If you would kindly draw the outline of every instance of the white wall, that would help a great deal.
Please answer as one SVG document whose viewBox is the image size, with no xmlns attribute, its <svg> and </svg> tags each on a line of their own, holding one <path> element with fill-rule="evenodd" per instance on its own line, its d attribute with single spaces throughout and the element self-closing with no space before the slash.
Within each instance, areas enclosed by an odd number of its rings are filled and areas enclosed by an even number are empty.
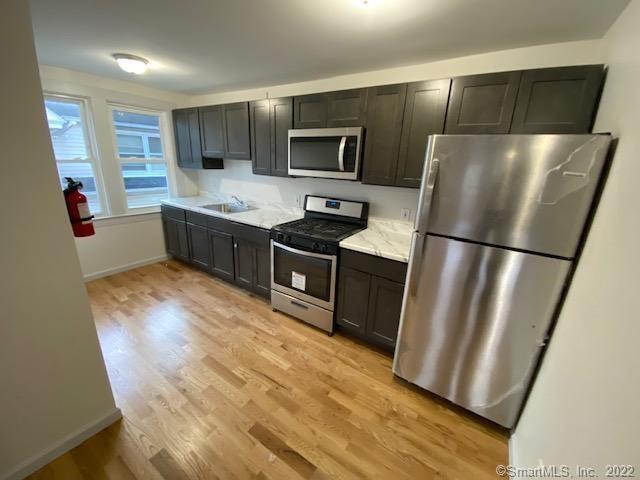
<svg viewBox="0 0 640 480">
<path fill-rule="evenodd" d="M 640 217 L 640 107 L 640 0 L 633 0 L 605 37 L 605 58 L 610 68 L 596 123 L 596 131 L 612 131 L 620 140 L 606 187 L 582 257 L 556 329 L 530 397 L 510 445 L 512 460 L 522 466 L 531 466 L 539 463 L 596 466 L 603 479 L 605 464 L 634 464 L 636 477 L 640 472 L 640 355 L 637 350 L 640 339 L 640 296 L 638 292 Z"/>
<path fill-rule="evenodd" d="M 0 44 L 11 48 L 0 48 L 0 64 L 6 66 L 2 71 L 0 130 L 0 216 L 3 222 L 0 244 L 2 276 L 0 292 L 0 479 L 24 477 L 31 469 L 79 441 L 119 417 L 110 388 L 87 296 L 82 280 L 79 263 L 59 184 L 45 117 L 27 2 L 22 0 L 5 0 L 0 18 Z"/>
<path fill-rule="evenodd" d="M 165 118 L 169 121 L 166 137 L 171 141 L 165 143 L 165 154 L 169 162 L 169 174 L 174 181 L 170 185 L 170 195 L 194 195 L 198 193 L 197 173 L 176 168 L 172 129 L 170 123 L 170 110 L 186 103 L 189 97 L 178 94 L 141 86 L 135 83 L 103 78 L 88 74 L 49 66 L 41 66 L 40 71 L 43 88 L 46 93 L 55 93 L 86 98 L 92 115 L 97 149 L 111 208 L 107 215 L 119 216 L 126 212 L 125 197 L 112 136 L 108 104 L 114 103 L 166 112 Z M 77 238 L 76 242 L 83 274 L 87 280 L 110 274 L 166 258 L 161 221 L 159 214 L 123 216 L 116 220 L 99 218 L 96 222 L 96 236 Z"/>
<path fill-rule="evenodd" d="M 543 67 L 596 63 L 602 63 L 601 44 L 600 40 L 590 40 L 521 48 L 487 53 L 416 65 L 340 76 L 299 83 L 264 87 L 255 89 L 190 97 L 190 105 L 197 106 L 255 99 L 306 94 L 317 92 L 440 78 L 470 74 Z M 226 160 L 224 170 L 199 171 L 199 186 L 202 191 L 219 191 L 244 198 L 262 199 L 294 205 L 296 197 L 308 193 L 326 194 L 339 197 L 371 201 L 371 215 L 399 220 L 401 208 L 411 208 L 411 220 L 415 216 L 418 192 L 414 189 L 370 186 L 352 182 L 312 179 L 293 179 L 258 176 L 252 175 L 250 162 Z"/>
<path fill-rule="evenodd" d="M 116 273 L 163 260 L 167 258 L 160 213 L 155 213 L 123 218 L 105 219 L 95 223 L 96 235 L 90 237 L 76 238 L 76 246 L 81 262 L 82 273 L 86 281 Z"/>
<path fill-rule="evenodd" d="M 370 216 L 400 219 L 400 208 L 407 208 L 411 209 L 411 218 L 415 217 L 418 193 L 417 189 L 364 185 L 358 182 L 332 180 L 313 178 L 287 178 L 253 175 L 250 161 L 225 160 L 224 170 L 199 171 L 200 190 L 204 192 L 219 192 L 229 195 L 235 195 L 242 199 L 264 201 L 289 205 L 296 205 L 296 197 L 303 199 L 305 194 L 317 194 L 370 202 Z"/>
</svg>

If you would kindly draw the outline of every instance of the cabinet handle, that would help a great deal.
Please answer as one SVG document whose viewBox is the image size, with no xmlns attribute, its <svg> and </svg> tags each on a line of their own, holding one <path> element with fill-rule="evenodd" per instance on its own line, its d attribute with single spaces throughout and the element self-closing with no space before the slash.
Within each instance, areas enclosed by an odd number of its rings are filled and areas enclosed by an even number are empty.
<svg viewBox="0 0 640 480">
<path fill-rule="evenodd" d="M 237 249 L 238 247 L 237 243 L 234 243 L 234 249 L 238 250 Z"/>
</svg>

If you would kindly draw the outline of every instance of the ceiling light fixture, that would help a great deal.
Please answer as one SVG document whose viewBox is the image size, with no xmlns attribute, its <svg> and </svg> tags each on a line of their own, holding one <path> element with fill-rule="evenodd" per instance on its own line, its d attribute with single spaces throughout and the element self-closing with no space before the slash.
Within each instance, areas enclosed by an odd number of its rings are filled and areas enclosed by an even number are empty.
<svg viewBox="0 0 640 480">
<path fill-rule="evenodd" d="M 129 54 L 117 53 L 112 55 L 118 64 L 120 68 L 126 72 L 134 74 L 143 74 L 147 70 L 148 60 L 144 58 L 137 56 Z"/>
</svg>

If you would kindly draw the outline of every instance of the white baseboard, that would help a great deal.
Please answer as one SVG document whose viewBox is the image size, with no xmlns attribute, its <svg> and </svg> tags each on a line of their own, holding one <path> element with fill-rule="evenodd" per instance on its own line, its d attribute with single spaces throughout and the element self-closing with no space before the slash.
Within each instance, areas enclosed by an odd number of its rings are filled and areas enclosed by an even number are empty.
<svg viewBox="0 0 640 480">
<path fill-rule="evenodd" d="M 84 275 L 84 281 L 87 282 L 97 279 L 112 275 L 136 268 L 166 260 L 170 257 L 167 254 L 162 255 L 138 261 L 92 273 Z"/>
<path fill-rule="evenodd" d="M 3 476 L 1 480 L 22 480 L 27 476 L 41 468 L 55 459 L 83 442 L 100 431 L 106 428 L 123 417 L 119 408 L 115 408 L 112 412 L 72 433 L 55 444 L 50 446 L 40 453 L 28 459 Z"/>
</svg>

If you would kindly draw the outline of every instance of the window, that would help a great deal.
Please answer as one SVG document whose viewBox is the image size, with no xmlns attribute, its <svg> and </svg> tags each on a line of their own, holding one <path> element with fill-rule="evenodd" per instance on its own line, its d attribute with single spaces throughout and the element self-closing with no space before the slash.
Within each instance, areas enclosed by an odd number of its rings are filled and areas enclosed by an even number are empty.
<svg viewBox="0 0 640 480">
<path fill-rule="evenodd" d="M 97 170 L 96 158 L 88 129 L 86 102 L 81 99 L 53 96 L 45 96 L 45 103 L 46 114 L 59 176 L 62 188 L 66 187 L 65 177 L 71 177 L 84 183 L 82 191 L 87 197 L 92 215 L 99 215 L 103 211 L 100 192 L 96 175 Z"/>
<path fill-rule="evenodd" d="M 161 123 L 162 119 L 159 113 L 155 113 L 120 107 L 112 107 L 112 120 L 120 169 L 122 175 L 129 209 L 158 205 L 161 199 L 168 197 L 167 174 L 167 166 L 164 154 Z"/>
</svg>

